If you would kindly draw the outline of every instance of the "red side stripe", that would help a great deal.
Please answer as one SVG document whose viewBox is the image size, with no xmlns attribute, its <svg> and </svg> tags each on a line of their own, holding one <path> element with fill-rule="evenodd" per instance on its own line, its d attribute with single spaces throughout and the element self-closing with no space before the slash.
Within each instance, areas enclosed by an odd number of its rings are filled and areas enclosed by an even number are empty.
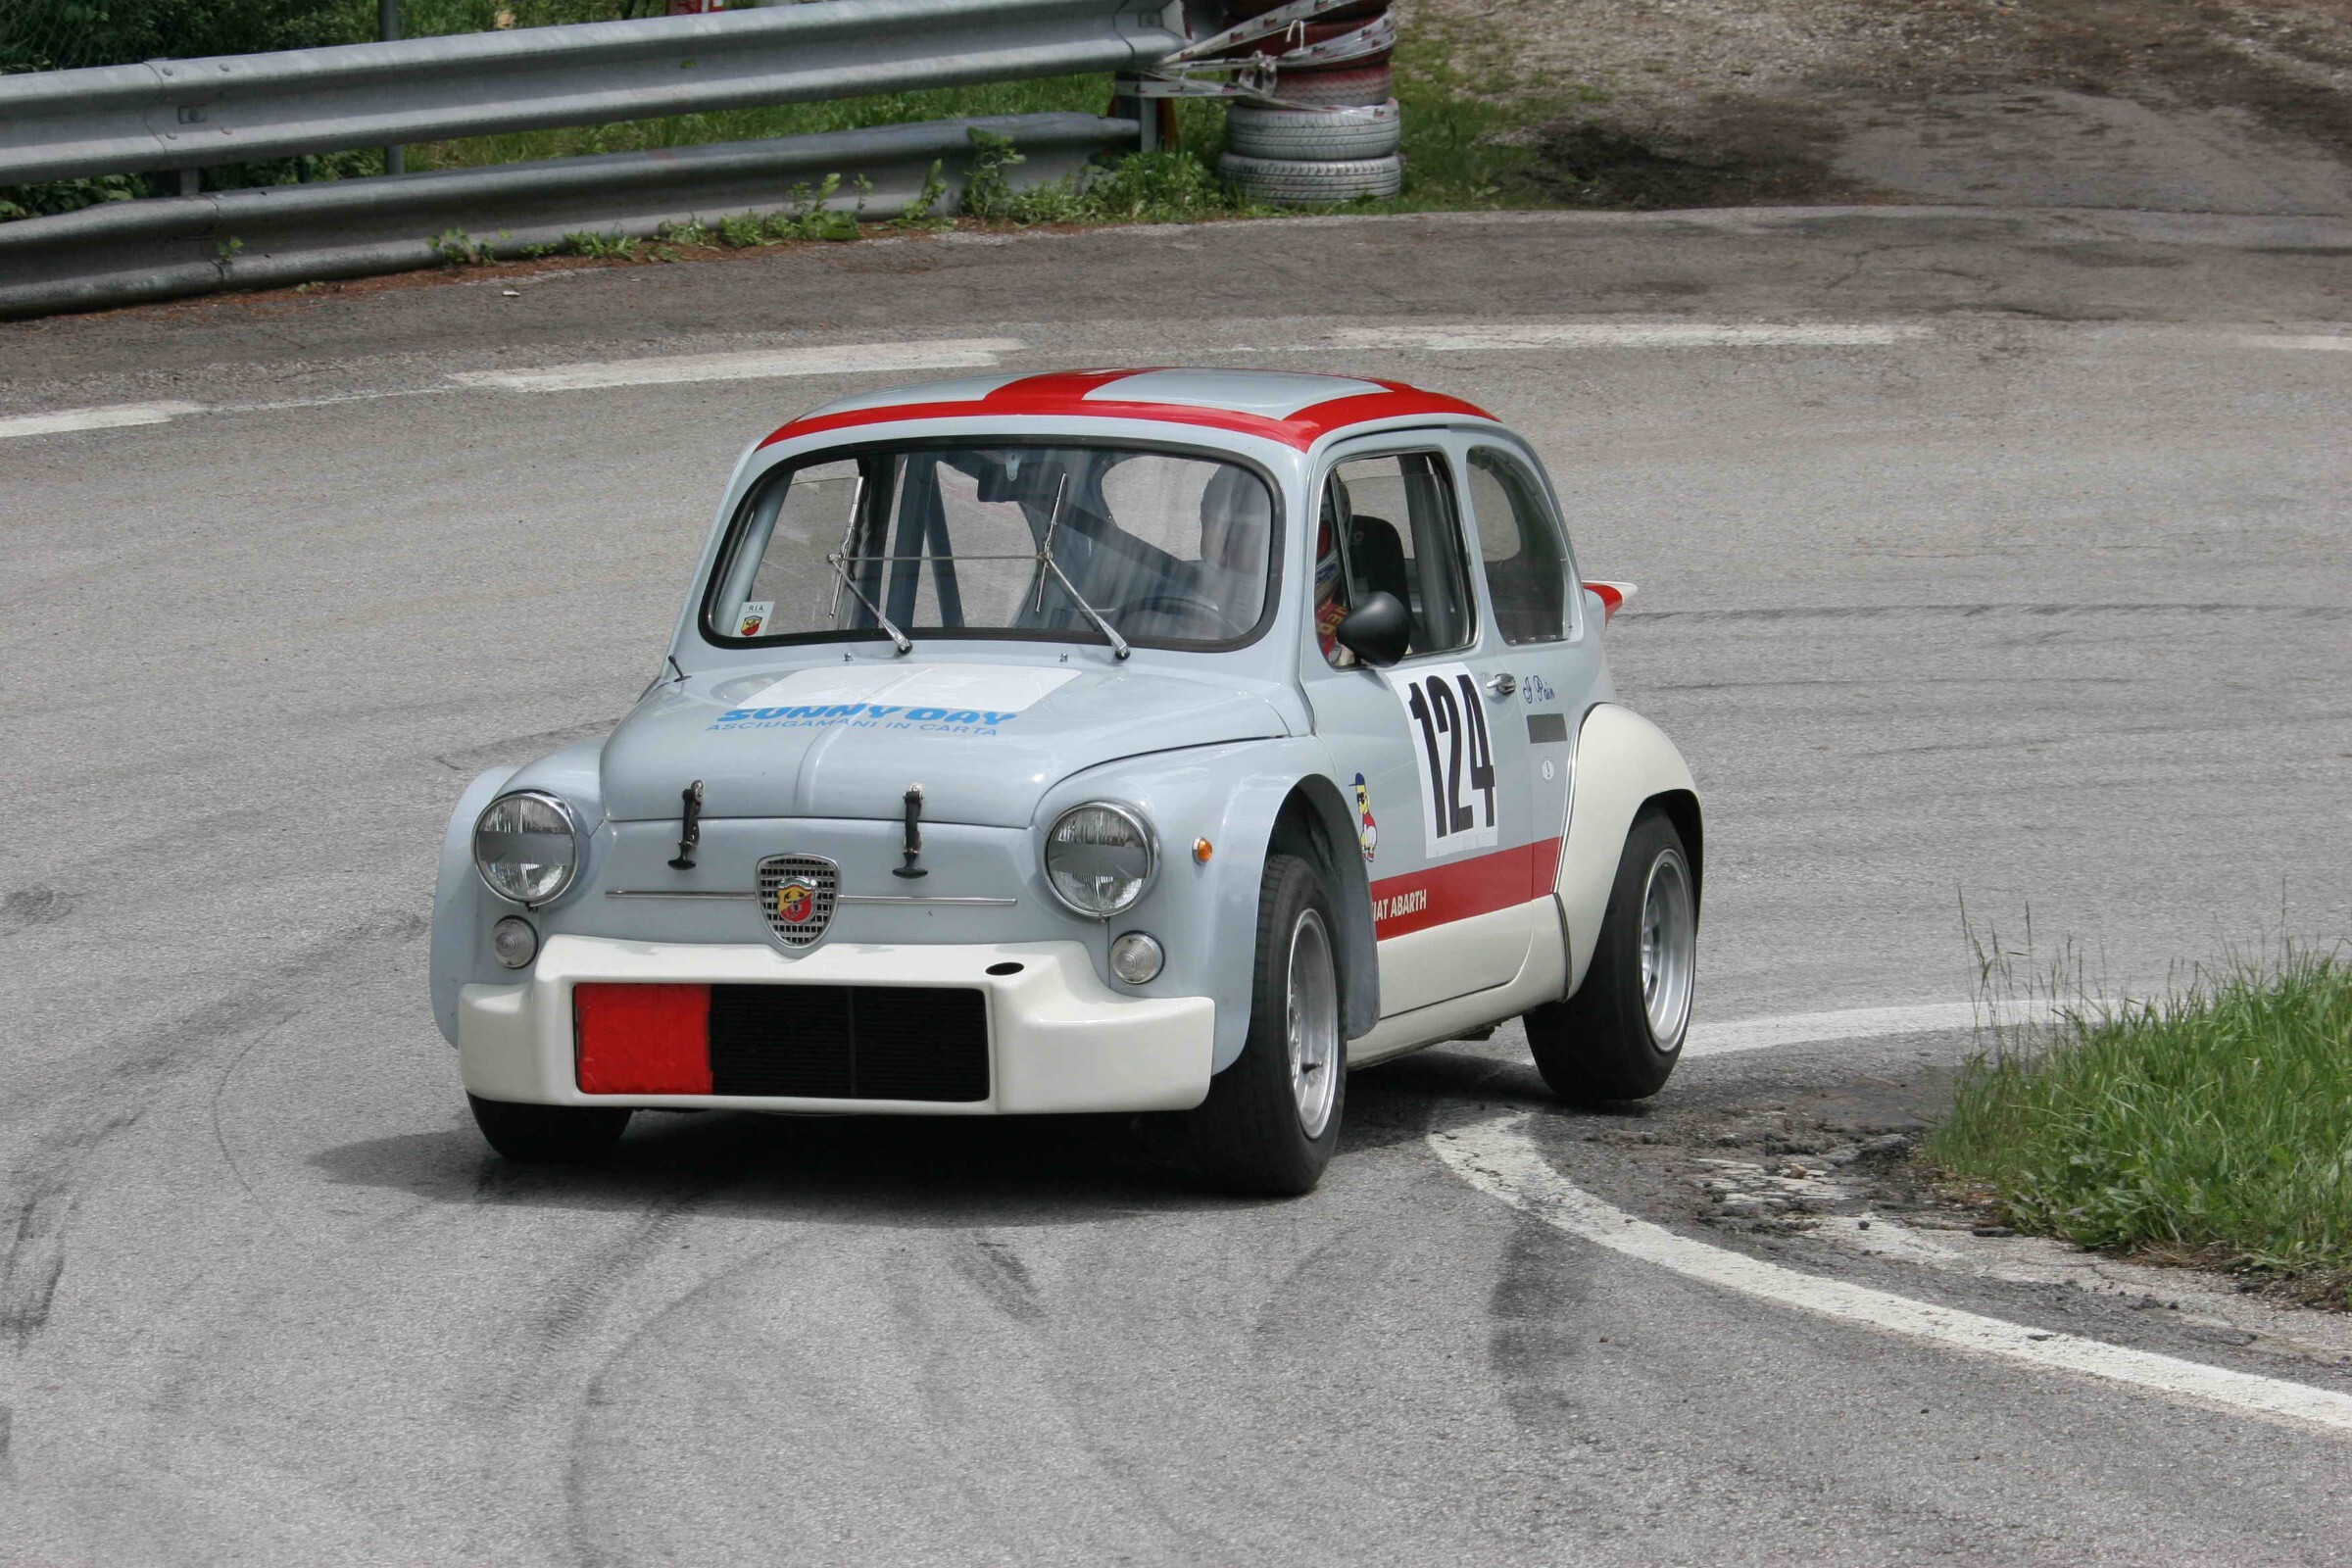
<svg viewBox="0 0 2352 1568">
<path fill-rule="evenodd" d="M 1504 850 L 1372 883 L 1369 891 L 1374 905 L 1377 941 L 1514 906 L 1552 891 L 1562 843 L 1555 837 L 1540 843 Z"/>
<path fill-rule="evenodd" d="M 696 984 L 579 983 L 573 989 L 576 1083 L 583 1094 L 710 1094 L 712 1085 L 708 1047 L 709 986 Z"/>
</svg>

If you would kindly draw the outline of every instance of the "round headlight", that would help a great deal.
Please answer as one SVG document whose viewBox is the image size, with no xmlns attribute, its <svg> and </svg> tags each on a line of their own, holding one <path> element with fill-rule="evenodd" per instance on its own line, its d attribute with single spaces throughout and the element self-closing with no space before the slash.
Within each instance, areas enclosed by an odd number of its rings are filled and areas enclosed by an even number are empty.
<svg viewBox="0 0 2352 1568">
<path fill-rule="evenodd" d="M 582 856 L 581 832 L 571 808 L 557 796 L 524 790 L 495 799 L 477 819 L 473 834 L 473 853 L 478 873 L 491 891 L 503 898 L 525 905 L 545 904 L 562 894 L 574 878 Z"/>
<path fill-rule="evenodd" d="M 1155 867 L 1155 848 L 1150 829 L 1141 816 L 1130 808 L 1105 802 L 1089 802 L 1061 813 L 1048 834 L 1043 855 L 1047 881 L 1055 898 L 1074 912 L 1089 918 L 1107 919 L 1133 906 L 1146 892 Z"/>
</svg>

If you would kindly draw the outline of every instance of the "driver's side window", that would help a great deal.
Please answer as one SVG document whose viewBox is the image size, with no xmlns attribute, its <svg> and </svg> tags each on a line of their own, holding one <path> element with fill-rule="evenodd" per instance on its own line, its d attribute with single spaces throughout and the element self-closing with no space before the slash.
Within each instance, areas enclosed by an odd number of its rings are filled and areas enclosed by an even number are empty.
<svg viewBox="0 0 2352 1568">
<path fill-rule="evenodd" d="M 1442 453 L 1419 451 L 1346 459 L 1325 477 L 1316 533 L 1315 624 L 1320 647 L 1336 668 L 1352 665 L 1354 657 L 1337 643 L 1339 622 L 1371 593 L 1388 593 L 1401 602 L 1410 613 L 1411 635 L 1405 658 L 1468 647 L 1476 638 L 1476 608 L 1471 596 L 1449 466 Z"/>
</svg>

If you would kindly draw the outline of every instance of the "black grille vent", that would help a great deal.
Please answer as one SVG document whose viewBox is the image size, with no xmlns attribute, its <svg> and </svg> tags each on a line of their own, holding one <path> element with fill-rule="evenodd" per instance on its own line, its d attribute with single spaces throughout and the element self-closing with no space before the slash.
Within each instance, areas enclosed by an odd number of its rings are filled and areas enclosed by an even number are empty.
<svg viewBox="0 0 2352 1568">
<path fill-rule="evenodd" d="M 984 995 L 969 989 L 799 985 L 715 985 L 710 988 L 709 1046 L 714 1095 L 969 1102 L 986 1099 L 989 1091 L 988 1030 Z"/>
</svg>

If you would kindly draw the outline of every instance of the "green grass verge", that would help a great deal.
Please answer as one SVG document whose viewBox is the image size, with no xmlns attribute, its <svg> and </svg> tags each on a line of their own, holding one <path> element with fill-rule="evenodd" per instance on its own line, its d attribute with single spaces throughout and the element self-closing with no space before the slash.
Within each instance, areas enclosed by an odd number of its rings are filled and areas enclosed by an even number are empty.
<svg viewBox="0 0 2352 1568">
<path fill-rule="evenodd" d="M 1990 1189 L 2010 1225 L 2095 1248 L 2129 1250 L 2294 1278 L 2308 1298 L 2352 1308 L 2352 960 L 2291 951 L 2267 967 L 2243 960 L 2196 978 L 2170 998 L 2110 1013 L 2069 1013 L 2046 1040 L 2006 1045 L 1962 1073 L 1954 1111 L 1929 1136 L 1925 1155 L 1952 1176 Z"/>
</svg>

